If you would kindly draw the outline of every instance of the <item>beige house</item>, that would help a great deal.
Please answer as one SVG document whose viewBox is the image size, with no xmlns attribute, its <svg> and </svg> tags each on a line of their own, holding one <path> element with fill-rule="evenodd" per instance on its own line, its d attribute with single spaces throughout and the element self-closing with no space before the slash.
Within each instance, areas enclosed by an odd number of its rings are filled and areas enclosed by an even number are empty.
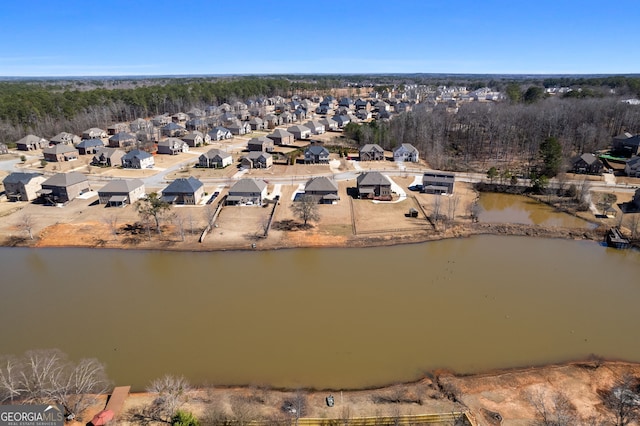
<svg viewBox="0 0 640 426">
<path fill-rule="evenodd" d="M 45 202 L 52 204 L 69 202 L 74 199 L 79 195 L 90 191 L 89 183 L 86 176 L 77 172 L 70 172 L 66 173 L 59 173 L 51 177 L 42 183 L 42 189 L 36 193 L 45 200 Z"/>
<path fill-rule="evenodd" d="M 49 162 L 61 162 L 70 161 L 78 159 L 79 151 L 72 146 L 63 144 L 57 144 L 43 149 L 43 155 L 45 160 Z"/>
<path fill-rule="evenodd" d="M 108 183 L 98 191 L 99 201 L 100 204 L 104 204 L 110 207 L 122 207 L 128 204 L 132 204 L 145 196 L 145 189 L 144 182 L 139 179 L 125 179 L 123 180 L 115 180 Z"/>
<path fill-rule="evenodd" d="M 25 173 L 15 172 L 6 176 L 3 182 L 7 198 L 12 201 L 31 201 L 37 198 L 37 191 L 41 190 L 41 185 L 46 179 L 43 175 L 35 173 Z"/>
</svg>

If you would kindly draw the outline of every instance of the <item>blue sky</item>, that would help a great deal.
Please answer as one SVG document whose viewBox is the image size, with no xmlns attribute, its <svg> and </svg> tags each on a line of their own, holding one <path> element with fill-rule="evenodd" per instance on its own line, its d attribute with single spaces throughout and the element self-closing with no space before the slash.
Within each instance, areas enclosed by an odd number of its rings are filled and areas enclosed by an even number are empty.
<svg viewBox="0 0 640 426">
<path fill-rule="evenodd" d="M 591 0 L 374 0 L 358 1 L 340 0 L 332 2 L 251 0 L 236 1 L 62 0 L 23 0 L 0 2 L 0 76 L 78 76 L 212 74 L 355 73 L 476 73 L 557 74 L 640 73 L 640 61 L 637 26 L 640 19 L 640 0 L 595 1 Z"/>
</svg>

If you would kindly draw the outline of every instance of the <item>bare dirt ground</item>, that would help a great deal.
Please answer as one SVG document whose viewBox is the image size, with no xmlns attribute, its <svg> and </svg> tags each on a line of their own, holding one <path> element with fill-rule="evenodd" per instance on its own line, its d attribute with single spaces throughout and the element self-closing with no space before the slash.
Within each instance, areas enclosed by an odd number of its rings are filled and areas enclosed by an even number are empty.
<svg viewBox="0 0 640 426">
<path fill-rule="evenodd" d="M 613 424 L 614 414 L 604 405 L 602 395 L 609 390 L 625 375 L 640 377 L 640 364 L 593 360 L 558 365 L 501 371 L 462 376 L 447 372 L 438 372 L 413 383 L 395 384 L 380 388 L 361 390 L 281 390 L 259 387 L 207 387 L 190 391 L 186 402 L 181 408 L 194 414 L 206 424 L 214 424 L 213 419 L 241 422 L 260 420 L 267 424 L 291 420 L 293 415 L 282 411 L 287 401 L 304 400 L 304 417 L 339 420 L 341 424 L 348 424 L 349 420 L 360 417 L 387 416 L 394 418 L 412 415 L 459 412 L 466 412 L 474 425 L 531 425 L 542 420 L 534 402 L 544 405 L 551 417 L 558 413 L 552 401 L 561 394 L 572 402 L 566 410 L 573 420 L 572 424 Z M 135 393 L 130 396 L 116 423 L 126 425 L 140 424 L 140 418 L 135 417 L 151 404 L 156 395 L 149 393 Z M 89 419 L 103 408 L 106 400 L 104 396 L 85 413 L 84 419 Z M 325 398 L 331 394 L 336 404 L 328 408 Z M 163 424 L 152 420 L 151 424 Z"/>
</svg>

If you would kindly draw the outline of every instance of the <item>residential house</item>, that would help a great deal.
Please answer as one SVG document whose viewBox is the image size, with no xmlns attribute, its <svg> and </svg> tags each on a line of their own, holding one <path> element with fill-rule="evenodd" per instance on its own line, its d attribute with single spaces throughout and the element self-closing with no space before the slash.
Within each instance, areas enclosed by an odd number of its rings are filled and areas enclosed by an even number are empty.
<svg viewBox="0 0 640 426">
<path fill-rule="evenodd" d="M 231 139 L 233 136 L 231 132 L 227 129 L 223 127 L 217 126 L 219 127 L 214 127 L 211 131 L 207 132 L 211 139 L 211 141 L 218 141 L 222 140 Z"/>
<path fill-rule="evenodd" d="M 49 162 L 61 162 L 77 160 L 79 153 L 77 149 L 72 146 L 62 144 L 58 144 L 43 149 L 43 155 L 45 160 Z"/>
<path fill-rule="evenodd" d="M 351 122 L 351 120 L 348 115 L 337 115 L 333 117 L 333 119 L 337 124 L 338 128 L 341 129 L 345 126 Z"/>
<path fill-rule="evenodd" d="M 4 154 L 8 154 L 9 152 L 8 146 L 6 144 L 2 143 L 0 143 L 0 155 Z"/>
<path fill-rule="evenodd" d="M 268 137 L 262 136 L 253 138 L 248 141 L 247 146 L 249 151 L 270 152 L 274 151 L 274 140 Z"/>
<path fill-rule="evenodd" d="M 198 166 L 205 168 L 223 168 L 228 166 L 233 163 L 232 156 L 231 154 L 219 149 L 212 149 L 199 156 L 199 161 Z"/>
<path fill-rule="evenodd" d="M 204 117 L 206 116 L 205 111 L 202 110 L 198 108 L 193 108 L 188 111 L 187 110 L 187 115 L 191 118 L 197 118 Z"/>
<path fill-rule="evenodd" d="M 623 156 L 629 158 L 636 155 L 640 155 L 640 134 L 633 135 L 627 132 L 623 133 L 623 134 L 613 137 L 612 145 L 613 151 L 616 155 Z"/>
<path fill-rule="evenodd" d="M 98 191 L 99 203 L 104 204 L 110 207 L 123 207 L 128 204 L 133 204 L 138 200 L 145 197 L 145 189 L 144 182 L 139 179 L 121 179 L 111 181 L 104 186 Z"/>
<path fill-rule="evenodd" d="M 305 123 L 304 122 L 304 126 L 310 129 L 312 134 L 316 135 L 325 133 L 325 126 L 320 121 L 314 120 L 312 120 Z"/>
<path fill-rule="evenodd" d="M 92 128 L 85 130 L 82 134 L 82 139 L 86 139 L 107 138 L 108 136 L 107 132 L 105 130 L 98 128 Z"/>
<path fill-rule="evenodd" d="M 153 168 L 155 164 L 154 157 L 147 152 L 136 149 L 134 149 L 123 156 L 121 160 L 123 168 L 142 169 Z"/>
<path fill-rule="evenodd" d="M 412 107 L 410 103 L 406 102 L 401 102 L 395 105 L 395 112 L 397 113 L 401 113 L 411 111 Z"/>
<path fill-rule="evenodd" d="M 228 130 L 234 135 L 242 135 L 247 134 L 252 132 L 250 124 L 247 122 L 237 122 L 231 124 L 227 126 Z"/>
<path fill-rule="evenodd" d="M 385 160 L 385 156 L 384 149 L 377 144 L 365 144 L 360 148 L 359 153 L 359 161 L 381 161 Z"/>
<path fill-rule="evenodd" d="M 264 116 L 264 121 L 266 124 L 266 128 L 271 129 L 273 129 L 278 126 L 282 124 L 282 122 L 279 115 L 274 114 L 268 114 Z"/>
<path fill-rule="evenodd" d="M 379 120 L 390 121 L 393 116 L 393 114 L 389 111 L 381 111 L 377 113 L 377 119 Z"/>
<path fill-rule="evenodd" d="M 189 151 L 189 147 L 187 143 L 180 139 L 172 137 L 162 141 L 158 142 L 157 149 L 158 154 L 176 155 L 180 153 L 187 152 Z"/>
<path fill-rule="evenodd" d="M 294 120 L 299 122 L 303 120 L 308 118 L 307 110 L 301 107 L 296 109 L 295 109 L 293 113 Z"/>
<path fill-rule="evenodd" d="M 232 112 L 225 112 L 220 116 L 220 120 L 228 127 L 231 124 L 236 123 L 240 122 L 239 121 L 236 115 Z"/>
<path fill-rule="evenodd" d="M 186 129 L 182 126 L 174 122 L 171 122 L 161 127 L 161 135 L 168 137 L 180 137 L 187 133 Z"/>
<path fill-rule="evenodd" d="M 267 183 L 261 180 L 246 178 L 238 180 L 229 190 L 226 200 L 226 205 L 261 205 L 263 200 L 267 194 Z"/>
<path fill-rule="evenodd" d="M 114 135 L 120 132 L 125 132 L 129 131 L 129 127 L 127 123 L 117 123 L 107 127 L 107 135 L 109 136 Z"/>
<path fill-rule="evenodd" d="M 329 117 L 325 117 L 325 118 L 320 119 L 320 123 L 324 125 L 326 131 L 337 131 L 338 129 L 338 124 L 333 118 Z"/>
<path fill-rule="evenodd" d="M 18 150 L 27 151 L 41 149 L 48 146 L 50 144 L 46 139 L 30 134 L 15 142 Z"/>
<path fill-rule="evenodd" d="M 5 177 L 3 181 L 4 190 L 7 197 L 10 201 L 31 201 L 37 198 L 37 191 L 41 189 L 41 185 L 46 179 L 43 175 L 36 173 L 30 173 L 14 172 Z"/>
<path fill-rule="evenodd" d="M 344 97 L 339 100 L 338 105 L 340 107 L 344 107 L 348 109 L 352 109 L 354 106 L 354 102 L 351 98 L 347 97 Z"/>
<path fill-rule="evenodd" d="M 365 110 L 369 111 L 371 108 L 371 104 L 365 100 L 364 100 L 360 98 L 354 102 L 354 106 L 357 111 L 361 110 Z"/>
<path fill-rule="evenodd" d="M 49 144 L 52 145 L 62 144 L 69 145 L 75 145 L 81 142 L 82 139 L 78 136 L 71 133 L 65 132 L 61 132 L 49 140 Z"/>
<path fill-rule="evenodd" d="M 391 106 L 386 102 L 384 101 L 379 101 L 374 104 L 373 109 L 378 112 L 387 111 L 387 112 L 390 111 Z"/>
<path fill-rule="evenodd" d="M 207 120 L 203 117 L 197 117 L 195 118 L 189 119 L 185 124 L 186 129 L 190 131 L 197 131 L 206 132 L 209 128 L 209 124 Z"/>
<path fill-rule="evenodd" d="M 269 134 L 268 137 L 273 140 L 275 145 L 291 145 L 294 141 L 294 135 L 285 130 L 281 129 L 275 129 L 273 133 Z"/>
<path fill-rule="evenodd" d="M 359 194 L 359 198 L 363 198 L 383 200 L 391 200 L 392 195 L 391 188 L 391 184 L 390 180 L 379 172 L 368 172 L 360 174 L 357 179 L 357 186 Z"/>
<path fill-rule="evenodd" d="M 304 152 L 304 162 L 307 164 L 314 164 L 329 163 L 329 153 L 328 149 L 321 145 L 310 145 Z"/>
<path fill-rule="evenodd" d="M 322 176 L 320 177 L 313 177 L 306 182 L 304 195 L 308 195 L 314 197 L 320 204 L 334 204 L 340 199 L 338 195 L 338 186 L 335 180 Z"/>
<path fill-rule="evenodd" d="M 149 122 L 141 118 L 138 118 L 130 123 L 129 126 L 129 130 L 134 133 L 141 131 L 147 132 L 148 131 L 153 127 L 152 123 Z"/>
<path fill-rule="evenodd" d="M 100 139 L 89 139 L 87 140 L 83 140 L 75 146 L 78 151 L 80 155 L 87 155 L 91 154 L 92 155 L 96 153 L 100 149 L 104 148 L 104 142 Z"/>
<path fill-rule="evenodd" d="M 393 157 L 395 161 L 414 162 L 419 162 L 419 151 L 412 145 L 408 143 L 403 143 L 393 151 Z"/>
<path fill-rule="evenodd" d="M 174 181 L 162 191 L 162 198 L 166 201 L 172 204 L 181 204 L 194 205 L 199 203 L 204 194 L 204 186 L 201 181 L 194 177 L 190 177 L 186 178 L 179 178 Z"/>
<path fill-rule="evenodd" d="M 628 177 L 640 177 L 640 156 L 633 156 L 633 157 L 626 161 L 624 170 Z"/>
<path fill-rule="evenodd" d="M 322 105 L 322 104 L 315 108 L 315 110 L 316 114 L 323 115 L 329 114 L 332 110 L 333 112 L 333 107 L 329 105 Z"/>
<path fill-rule="evenodd" d="M 211 136 L 207 133 L 203 133 L 199 131 L 195 131 L 186 135 L 181 138 L 189 147 L 196 147 L 203 146 L 211 142 Z"/>
<path fill-rule="evenodd" d="M 583 173 L 587 174 L 600 175 L 604 169 L 604 165 L 600 159 L 593 154 L 589 153 L 585 153 L 573 159 L 572 166 L 572 171 L 575 173 Z"/>
<path fill-rule="evenodd" d="M 455 174 L 451 173 L 435 171 L 426 171 L 423 176 L 422 192 L 433 194 L 451 194 L 454 192 Z"/>
<path fill-rule="evenodd" d="M 361 110 L 357 110 L 355 114 L 355 117 L 362 121 L 371 119 L 372 117 L 372 112 L 365 109 L 359 109 Z"/>
<path fill-rule="evenodd" d="M 297 125 L 290 127 L 286 130 L 293 135 L 295 139 L 302 140 L 306 140 L 307 138 L 308 140 L 311 135 L 311 131 L 308 127 L 300 125 Z"/>
<path fill-rule="evenodd" d="M 164 114 L 158 115 L 152 118 L 151 123 L 156 127 L 161 127 L 166 125 L 172 122 L 171 118 L 172 117 L 167 114 L 166 113 Z"/>
<path fill-rule="evenodd" d="M 134 134 L 126 132 L 120 132 L 108 138 L 108 146 L 112 148 L 126 148 L 133 147 L 137 145 L 137 136 Z"/>
<path fill-rule="evenodd" d="M 294 117 L 292 114 L 287 111 L 286 111 L 281 114 L 280 115 L 280 120 L 282 124 L 289 124 L 293 123 Z"/>
<path fill-rule="evenodd" d="M 90 191 L 89 181 L 85 175 L 77 172 L 70 172 L 66 173 L 58 173 L 41 183 L 41 188 L 37 193 L 45 202 L 51 204 L 62 203 L 66 203 L 74 199 L 80 195 Z"/>
<path fill-rule="evenodd" d="M 100 148 L 94 155 L 90 164 L 96 166 L 109 167 L 122 165 L 122 158 L 126 153 L 122 150 L 114 148 L 108 148 Z"/>
<path fill-rule="evenodd" d="M 640 210 L 640 189 L 637 189 L 634 194 L 632 201 L 632 204 L 635 210 Z"/>
<path fill-rule="evenodd" d="M 254 117 L 249 120 L 249 124 L 250 124 L 252 130 L 256 131 L 257 130 L 263 130 L 265 127 L 265 122 L 259 117 Z"/>
<path fill-rule="evenodd" d="M 271 167 L 273 164 L 273 157 L 270 153 L 266 152 L 257 151 L 253 151 L 242 157 L 241 162 L 241 166 L 245 168 L 258 168 L 258 169 Z"/>
<path fill-rule="evenodd" d="M 171 121 L 182 126 L 186 125 L 185 124 L 189 119 L 190 118 L 188 114 L 181 112 L 179 112 L 171 116 Z"/>
</svg>

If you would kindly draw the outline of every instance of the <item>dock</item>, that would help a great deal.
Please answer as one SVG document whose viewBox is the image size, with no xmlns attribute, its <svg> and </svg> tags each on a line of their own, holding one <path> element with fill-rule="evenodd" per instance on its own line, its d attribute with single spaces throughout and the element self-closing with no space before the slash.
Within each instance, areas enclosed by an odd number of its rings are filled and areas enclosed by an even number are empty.
<svg viewBox="0 0 640 426">
<path fill-rule="evenodd" d="M 131 386 L 120 386 L 114 388 L 111 394 L 108 399 L 105 407 L 105 411 L 110 409 L 114 415 L 116 419 L 122 410 L 124 403 L 128 397 L 130 393 Z"/>
<path fill-rule="evenodd" d="M 606 239 L 607 246 L 614 248 L 621 249 L 626 249 L 630 247 L 630 241 L 623 236 L 619 229 L 614 227 L 607 232 Z"/>
</svg>

